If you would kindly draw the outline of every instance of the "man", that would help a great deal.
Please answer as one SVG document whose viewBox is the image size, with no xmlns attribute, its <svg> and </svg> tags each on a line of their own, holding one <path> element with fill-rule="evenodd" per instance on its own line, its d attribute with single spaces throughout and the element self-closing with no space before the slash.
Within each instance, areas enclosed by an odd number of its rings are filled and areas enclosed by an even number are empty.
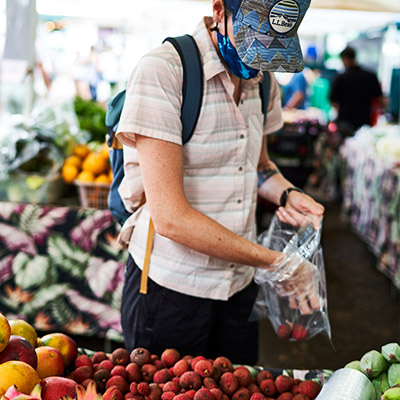
<svg viewBox="0 0 400 400">
<path fill-rule="evenodd" d="M 385 102 L 379 82 L 375 74 L 362 68 L 357 64 L 356 57 L 356 51 L 350 47 L 346 47 L 340 54 L 342 62 L 345 68 L 345 72 L 337 77 L 333 82 L 330 96 L 330 100 L 333 105 L 338 111 L 338 116 L 337 121 L 339 130 L 343 137 L 349 136 L 353 135 L 355 131 L 363 125 L 371 125 L 371 113 L 373 100 L 376 100 L 381 107 L 384 107 Z"/>
<path fill-rule="evenodd" d="M 307 94 L 307 90 L 308 84 L 303 72 L 299 72 L 292 75 L 292 76 L 288 84 L 283 87 L 283 107 L 286 109 L 299 109 L 303 110 L 306 108 Z"/>
<path fill-rule="evenodd" d="M 258 181 L 260 193 L 275 204 L 284 203 L 278 212 L 281 219 L 290 223 L 304 223 L 306 213 L 314 217 L 314 225 L 318 226 L 324 210 L 322 206 L 296 189 L 282 176 L 267 156 L 266 135 L 282 127 L 279 87 L 272 75 L 268 118 L 264 127 L 259 92 L 260 70 L 271 65 L 265 58 L 251 56 L 243 35 L 246 31 L 267 40 L 265 27 L 257 32 L 260 20 L 255 28 L 246 26 L 239 16 L 254 10 L 261 19 L 276 1 L 258 1 L 212 0 L 213 17 L 205 17 L 193 34 L 203 60 L 204 80 L 204 93 L 202 109 L 194 134 L 188 143 L 182 147 L 180 114 L 182 85 L 182 68 L 179 56 L 169 42 L 152 51 L 141 60 L 130 78 L 117 135 L 124 145 L 125 183 L 119 192 L 129 199 L 130 165 L 137 151 L 147 201 L 130 219 L 135 220 L 135 228 L 129 242 L 130 257 L 127 265 L 121 311 L 126 348 L 145 347 L 158 354 L 168 347 L 175 347 L 183 354 L 202 355 L 213 358 L 223 354 L 238 363 L 255 364 L 257 360 L 258 323 L 248 321 L 257 292 L 253 279 L 254 267 L 275 268 L 288 260 L 282 254 L 256 245 L 255 213 Z M 149 271 L 148 294 L 138 294 L 150 216 L 154 223 L 155 231 Z M 298 280 L 298 304 L 306 313 L 319 306 L 318 296 L 307 280 Z M 293 55 L 290 63 L 275 52 L 282 64 L 290 70 L 301 68 L 301 59 Z M 296 19 L 299 24 L 310 2 L 306 0 Z M 239 56 L 240 52 L 248 63 L 244 63 Z"/>
</svg>

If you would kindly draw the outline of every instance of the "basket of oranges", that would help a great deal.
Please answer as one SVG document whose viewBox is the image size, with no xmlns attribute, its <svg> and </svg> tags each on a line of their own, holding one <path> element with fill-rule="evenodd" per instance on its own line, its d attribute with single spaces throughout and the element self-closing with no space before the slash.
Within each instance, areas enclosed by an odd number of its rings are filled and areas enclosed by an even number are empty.
<svg viewBox="0 0 400 400">
<path fill-rule="evenodd" d="M 107 209 L 108 205 L 107 200 L 112 180 L 112 174 L 109 161 L 109 156 L 108 147 L 105 142 L 98 151 L 91 150 L 87 144 L 80 144 L 75 146 L 73 150 L 73 154 L 66 158 L 62 170 L 62 177 L 66 183 L 73 184 L 77 187 L 80 202 L 83 207 L 88 207 L 102 209 Z"/>
</svg>

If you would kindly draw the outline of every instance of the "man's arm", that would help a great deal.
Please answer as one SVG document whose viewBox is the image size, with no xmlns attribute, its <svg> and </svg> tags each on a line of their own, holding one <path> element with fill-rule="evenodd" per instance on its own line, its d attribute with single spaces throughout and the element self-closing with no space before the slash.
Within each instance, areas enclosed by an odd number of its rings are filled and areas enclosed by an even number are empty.
<svg viewBox="0 0 400 400">
<path fill-rule="evenodd" d="M 265 248 L 255 243 L 249 241 L 227 229 L 212 219 L 194 209 L 188 202 L 184 193 L 183 178 L 183 159 L 181 146 L 173 143 L 147 137 L 136 135 L 136 144 L 147 201 L 152 219 L 157 233 L 196 251 L 232 262 L 259 267 L 270 267 L 282 254 Z"/>
</svg>

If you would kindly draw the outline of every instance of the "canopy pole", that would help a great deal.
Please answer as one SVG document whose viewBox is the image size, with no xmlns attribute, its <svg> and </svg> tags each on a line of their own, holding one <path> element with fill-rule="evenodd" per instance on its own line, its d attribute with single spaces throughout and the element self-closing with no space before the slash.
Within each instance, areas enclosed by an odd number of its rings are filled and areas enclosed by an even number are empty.
<svg viewBox="0 0 400 400">
<path fill-rule="evenodd" d="M 30 28 L 29 36 L 30 40 L 29 47 L 29 52 L 27 60 L 27 68 L 26 72 L 27 86 L 27 92 L 25 106 L 25 117 L 27 120 L 30 116 L 33 108 L 34 102 L 34 85 L 35 81 L 34 74 L 36 63 L 36 45 L 35 47 L 36 39 L 37 15 L 36 4 L 36 0 L 30 0 L 29 7 L 30 23 L 29 30 Z"/>
</svg>

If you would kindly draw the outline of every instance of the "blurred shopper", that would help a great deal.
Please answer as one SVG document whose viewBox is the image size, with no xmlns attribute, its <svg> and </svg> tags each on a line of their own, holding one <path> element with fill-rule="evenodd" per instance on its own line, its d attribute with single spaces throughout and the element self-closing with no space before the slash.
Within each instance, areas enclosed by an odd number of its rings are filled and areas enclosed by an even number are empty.
<svg viewBox="0 0 400 400">
<path fill-rule="evenodd" d="M 270 98 L 267 121 L 264 126 L 258 82 L 264 77 L 260 70 L 283 68 L 282 62 L 288 70 L 302 69 L 302 58 L 297 36 L 293 34 L 287 39 L 278 34 L 279 40 L 290 40 L 293 54 L 289 57 L 285 46 L 269 48 L 260 41 L 257 56 L 250 59 L 252 42 L 246 41 L 244 32 L 262 37 L 273 31 L 267 20 L 261 27 L 258 18 L 265 15 L 278 1 L 242 0 L 212 0 L 213 17 L 204 17 L 193 34 L 204 62 L 204 97 L 199 120 L 191 140 L 182 147 L 182 126 L 180 118 L 182 90 L 182 67 L 179 55 L 168 42 L 148 53 L 139 63 L 129 81 L 117 136 L 124 145 L 125 173 L 126 182 L 133 182 L 137 177 L 130 166 L 133 162 L 136 148 L 147 201 L 130 219 L 136 224 L 129 242 L 129 259 L 127 264 L 122 302 L 122 325 L 126 348 L 145 347 L 157 354 L 169 347 L 177 348 L 183 354 L 202 355 L 212 358 L 223 355 L 236 363 L 255 364 L 258 358 L 258 323 L 248 321 L 257 293 L 253 267 L 275 269 L 287 262 L 285 256 L 256 244 L 255 218 L 257 190 L 269 201 L 282 205 L 277 212 L 283 221 L 299 225 L 307 214 L 315 218 L 317 227 L 324 210 L 322 206 L 296 188 L 282 176 L 267 155 L 266 136 L 282 127 L 281 104 L 278 84 L 271 73 Z M 318 296 L 307 271 L 292 278 L 296 283 L 295 303 L 310 310 L 319 307 Z M 139 290 L 150 216 L 154 223 L 155 231 L 149 271 L 148 294 L 140 294 Z M 286 8 L 292 17 L 283 28 L 277 19 L 276 28 L 293 31 L 296 22 L 300 23 L 309 5 L 309 0 L 301 0 L 301 13 L 293 13 L 293 8 Z M 249 14 L 246 21 L 237 17 L 243 13 Z M 128 195 L 129 184 L 123 194 Z"/>
<path fill-rule="evenodd" d="M 338 111 L 337 123 L 340 134 L 344 137 L 353 135 L 355 131 L 363 125 L 371 125 L 372 117 L 372 108 L 377 102 L 382 109 L 385 105 L 385 99 L 382 93 L 381 87 L 375 74 L 359 66 L 356 60 L 356 51 L 351 47 L 346 47 L 340 54 L 342 62 L 345 68 L 345 72 L 339 75 L 333 82 L 330 96 L 330 100 L 332 104 Z"/>
<path fill-rule="evenodd" d="M 286 109 L 300 109 L 304 110 L 306 107 L 308 98 L 307 95 L 308 82 L 303 71 L 293 74 L 288 84 L 283 87 L 283 107 Z"/>
</svg>

